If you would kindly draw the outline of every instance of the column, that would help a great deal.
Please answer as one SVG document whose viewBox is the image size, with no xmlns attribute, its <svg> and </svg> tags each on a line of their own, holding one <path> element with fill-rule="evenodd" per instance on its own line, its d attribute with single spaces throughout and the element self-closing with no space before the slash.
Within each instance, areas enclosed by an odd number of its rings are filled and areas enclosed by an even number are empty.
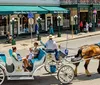
<svg viewBox="0 0 100 85">
<path fill-rule="evenodd" d="M 20 33 L 20 18 L 18 16 L 18 36 Z"/>
<path fill-rule="evenodd" d="M 77 7 L 77 13 L 78 17 L 77 22 L 77 29 L 78 27 L 77 31 L 80 32 L 80 7 Z"/>
</svg>

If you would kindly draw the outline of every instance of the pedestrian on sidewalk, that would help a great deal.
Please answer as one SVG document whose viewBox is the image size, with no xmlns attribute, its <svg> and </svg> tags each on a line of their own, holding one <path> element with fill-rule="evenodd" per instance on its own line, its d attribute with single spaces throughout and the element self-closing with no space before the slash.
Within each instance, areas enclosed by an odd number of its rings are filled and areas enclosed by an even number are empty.
<svg viewBox="0 0 100 85">
<path fill-rule="evenodd" d="M 100 27 L 100 19 L 98 19 L 98 27 Z"/>
<path fill-rule="evenodd" d="M 89 31 L 92 31 L 92 23 L 90 21 L 89 26 Z"/>
<path fill-rule="evenodd" d="M 39 32 L 38 33 L 39 28 L 37 22 L 35 25 L 35 32 L 37 36 Z"/>
<path fill-rule="evenodd" d="M 84 29 L 84 32 L 86 32 L 86 34 L 89 30 L 89 25 L 87 21 Z"/>
<path fill-rule="evenodd" d="M 83 30 L 83 22 L 81 20 L 80 25 L 80 32 L 84 31 Z"/>
<path fill-rule="evenodd" d="M 6 36 L 7 38 L 6 42 L 9 43 L 13 42 L 12 41 L 12 34 L 11 36 L 10 32 L 7 32 Z"/>
<path fill-rule="evenodd" d="M 54 35 L 54 31 L 53 26 L 51 23 L 49 29 L 49 34 Z"/>
</svg>

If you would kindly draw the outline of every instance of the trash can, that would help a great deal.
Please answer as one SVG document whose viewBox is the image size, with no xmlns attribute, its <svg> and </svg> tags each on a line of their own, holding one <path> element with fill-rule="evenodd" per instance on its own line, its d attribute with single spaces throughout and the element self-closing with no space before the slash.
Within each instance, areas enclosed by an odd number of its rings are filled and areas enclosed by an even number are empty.
<svg viewBox="0 0 100 85">
<path fill-rule="evenodd" d="M 50 65 L 50 71 L 51 73 L 55 73 L 56 71 L 56 66 L 54 65 Z"/>
<path fill-rule="evenodd" d="M 12 45 L 16 45 L 16 43 L 15 39 L 12 39 Z"/>
</svg>

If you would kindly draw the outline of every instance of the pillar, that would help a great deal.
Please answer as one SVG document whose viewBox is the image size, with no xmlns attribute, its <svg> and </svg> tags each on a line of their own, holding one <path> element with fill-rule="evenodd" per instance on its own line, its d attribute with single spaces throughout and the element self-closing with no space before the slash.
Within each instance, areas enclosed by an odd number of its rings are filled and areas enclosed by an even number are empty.
<svg viewBox="0 0 100 85">
<path fill-rule="evenodd" d="M 77 7 L 77 13 L 78 17 L 77 22 L 77 27 L 78 29 L 77 30 L 79 34 L 80 30 L 80 7 Z"/>
</svg>

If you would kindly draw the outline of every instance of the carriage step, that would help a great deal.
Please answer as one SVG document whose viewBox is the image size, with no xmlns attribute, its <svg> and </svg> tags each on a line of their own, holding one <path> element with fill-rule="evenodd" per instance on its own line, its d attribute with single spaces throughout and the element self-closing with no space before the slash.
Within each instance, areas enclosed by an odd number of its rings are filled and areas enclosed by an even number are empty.
<svg viewBox="0 0 100 85">
<path fill-rule="evenodd" d="M 34 80 L 34 78 L 32 76 L 30 77 L 27 76 L 27 77 L 22 76 L 24 77 L 16 77 L 18 76 L 14 77 L 15 76 L 11 77 L 7 77 L 8 80 Z"/>
</svg>

